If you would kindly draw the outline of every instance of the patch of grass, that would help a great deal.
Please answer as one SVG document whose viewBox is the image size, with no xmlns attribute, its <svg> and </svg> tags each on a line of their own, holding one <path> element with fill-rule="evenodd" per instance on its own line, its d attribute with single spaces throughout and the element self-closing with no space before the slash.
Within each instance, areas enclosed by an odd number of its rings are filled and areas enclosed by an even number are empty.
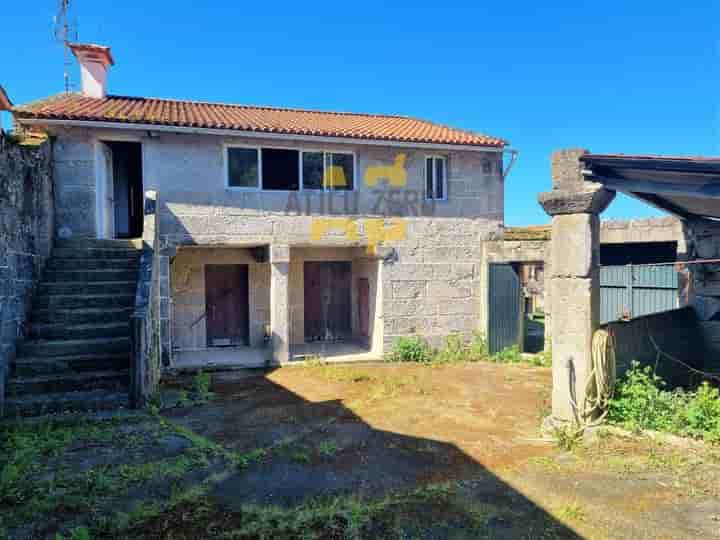
<svg viewBox="0 0 720 540">
<path fill-rule="evenodd" d="M 618 384 L 610 404 L 608 417 L 610 421 L 635 431 L 646 429 L 661 431 L 703 439 L 707 442 L 720 443 L 720 390 L 703 381 L 696 391 L 686 392 L 681 390 L 667 391 L 665 382 L 648 366 L 643 368 L 635 361 L 624 377 Z"/>
<path fill-rule="evenodd" d="M 566 451 L 572 451 L 579 447 L 582 444 L 583 430 L 572 424 L 561 426 L 556 426 L 552 431 L 554 437 L 559 448 L 560 448 Z"/>
<path fill-rule="evenodd" d="M 55 535 L 54 540 L 92 540 L 93 538 L 89 530 L 85 527 L 77 527 L 70 531 L 69 536 L 64 536 L 59 533 Z"/>
<path fill-rule="evenodd" d="M 577 522 L 581 522 L 587 520 L 587 514 L 583 507 L 579 503 L 575 502 L 564 505 L 558 510 L 557 515 L 562 519 L 568 521 Z"/>
<path fill-rule="evenodd" d="M 519 349 L 519 345 L 513 345 L 502 350 L 494 354 L 489 356 L 489 361 L 496 363 L 520 363 L 524 361 L 524 359 Z"/>
<path fill-rule="evenodd" d="M 426 340 L 418 336 L 401 337 L 396 340 L 391 351 L 388 356 L 390 361 L 399 362 L 411 362 L 429 364 L 433 359 L 434 355 L 432 349 Z"/>
<path fill-rule="evenodd" d="M 326 440 L 320 442 L 318 449 L 319 455 L 326 457 L 332 457 L 336 454 L 338 450 L 338 446 L 336 442 L 332 440 Z"/>
<path fill-rule="evenodd" d="M 290 455 L 291 460 L 296 463 L 301 464 L 309 464 L 311 460 L 310 455 L 307 451 L 301 450 L 297 450 Z"/>
<path fill-rule="evenodd" d="M 305 364 L 299 368 L 302 369 L 310 370 L 313 376 L 318 377 L 331 382 L 348 382 L 357 383 L 370 382 L 376 380 L 375 376 L 362 369 L 346 365 L 317 360 Z"/>
</svg>

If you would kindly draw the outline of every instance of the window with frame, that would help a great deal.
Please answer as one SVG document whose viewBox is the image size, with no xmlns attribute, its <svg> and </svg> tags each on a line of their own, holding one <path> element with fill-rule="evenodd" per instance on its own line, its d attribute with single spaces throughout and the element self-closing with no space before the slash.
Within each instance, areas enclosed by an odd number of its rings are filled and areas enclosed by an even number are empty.
<svg viewBox="0 0 720 540">
<path fill-rule="evenodd" d="M 302 151 L 302 165 L 303 189 L 310 190 L 347 190 L 352 191 L 354 187 L 354 155 L 350 153 L 334 152 Z"/>
<path fill-rule="evenodd" d="M 231 147 L 227 149 L 227 186 L 233 188 L 256 189 L 260 188 L 260 153 L 258 148 L 249 148 Z"/>
<path fill-rule="evenodd" d="M 426 156 L 425 177 L 426 175 L 426 200 L 447 200 L 447 158 L 443 156 Z"/>
</svg>

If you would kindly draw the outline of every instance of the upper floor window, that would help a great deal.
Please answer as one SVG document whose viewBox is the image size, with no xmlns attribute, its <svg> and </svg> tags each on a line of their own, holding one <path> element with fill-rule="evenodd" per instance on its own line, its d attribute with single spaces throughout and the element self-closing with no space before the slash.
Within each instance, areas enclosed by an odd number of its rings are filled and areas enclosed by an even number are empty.
<svg viewBox="0 0 720 540">
<path fill-rule="evenodd" d="M 227 155 L 226 184 L 228 188 L 296 191 L 300 189 L 317 190 L 354 190 L 355 160 L 353 153 L 312 151 L 302 151 L 294 149 L 265 148 L 227 147 Z"/>
<path fill-rule="evenodd" d="M 256 189 L 260 187 L 260 153 L 258 148 L 241 148 L 233 147 L 227 149 L 227 187 L 238 188 Z"/>
<path fill-rule="evenodd" d="M 302 160 L 303 189 L 314 190 L 347 190 L 352 191 L 354 187 L 354 155 L 351 153 L 302 151 Z"/>
<path fill-rule="evenodd" d="M 425 168 L 426 194 L 426 199 L 431 200 L 447 200 L 447 158 L 443 156 L 427 156 Z"/>
</svg>

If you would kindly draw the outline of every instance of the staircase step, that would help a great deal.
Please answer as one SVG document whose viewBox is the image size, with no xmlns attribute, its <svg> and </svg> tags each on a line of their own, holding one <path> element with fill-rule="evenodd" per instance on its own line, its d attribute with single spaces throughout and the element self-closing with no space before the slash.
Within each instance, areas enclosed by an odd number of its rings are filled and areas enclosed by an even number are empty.
<svg viewBox="0 0 720 540">
<path fill-rule="evenodd" d="M 52 252 L 52 256 L 63 259 L 72 258 L 86 259 L 90 258 L 107 259 L 138 259 L 143 251 L 136 248 L 129 248 L 121 247 L 117 248 L 107 247 L 69 247 L 61 248 L 55 247 Z"/>
<path fill-rule="evenodd" d="M 89 411 L 115 409 L 128 406 L 128 392 L 110 392 L 106 390 L 91 390 L 87 391 L 39 394 L 8 398 L 5 402 L 5 410 L 8 417 L 28 416 L 73 411 Z"/>
<path fill-rule="evenodd" d="M 59 258 L 53 257 L 48 260 L 47 267 L 48 270 L 90 270 L 113 269 L 117 270 L 132 269 L 137 269 L 139 266 L 139 258 L 121 258 L 111 259 L 89 258 Z"/>
<path fill-rule="evenodd" d="M 56 239 L 54 245 L 57 248 L 111 248 L 115 249 L 122 248 L 133 248 L 137 249 L 142 248 L 143 244 L 142 239 L 106 239 L 84 238 L 72 238 L 68 239 Z"/>
<path fill-rule="evenodd" d="M 102 294 L 56 295 L 41 295 L 36 297 L 33 306 L 39 309 L 66 308 L 85 308 L 118 307 L 129 307 L 134 305 L 135 297 L 135 293 L 130 294 Z"/>
<path fill-rule="evenodd" d="M 57 295 L 80 294 L 104 294 L 116 293 L 125 294 L 134 294 L 137 286 L 137 281 L 86 282 L 43 282 L 38 285 L 38 295 Z"/>
<path fill-rule="evenodd" d="M 84 355 L 94 353 L 129 353 L 130 349 L 130 341 L 129 337 L 119 337 L 115 338 L 84 339 L 70 340 L 27 340 L 20 343 L 18 347 L 20 357 L 31 356 L 46 356 L 50 357 L 71 355 L 76 354 Z"/>
<path fill-rule="evenodd" d="M 119 370 L 127 369 L 129 365 L 129 352 L 122 353 L 90 354 L 79 354 L 49 357 L 44 356 L 40 357 L 27 356 L 16 358 L 11 364 L 11 376 L 16 377 L 32 377 L 41 375 L 60 374 L 70 371 L 75 372 Z"/>
<path fill-rule="evenodd" d="M 135 307 L 117 307 L 115 308 L 66 309 L 60 308 L 55 308 L 33 309 L 31 317 L 31 321 L 35 323 L 55 323 L 76 324 L 97 323 L 99 324 L 111 322 L 128 321 Z"/>
<path fill-rule="evenodd" d="M 129 370 L 88 371 L 80 373 L 68 372 L 33 376 L 29 377 L 16 377 L 8 379 L 6 388 L 9 396 L 14 397 L 31 394 L 41 394 L 101 389 L 119 391 L 126 389 L 129 383 Z"/>
<path fill-rule="evenodd" d="M 34 323 L 30 325 L 28 336 L 31 339 L 68 339 L 66 340 L 118 337 L 127 337 L 130 333 L 129 321 L 120 321 L 116 322 L 101 324 L 94 322 L 87 324 L 76 325 L 63 323 Z"/>
<path fill-rule="evenodd" d="M 95 282 L 100 281 L 104 282 L 111 281 L 130 281 L 137 280 L 138 276 L 138 269 L 110 269 L 70 270 L 46 269 L 44 273 L 44 280 L 47 282 L 66 282 L 70 281 L 77 282 Z"/>
</svg>

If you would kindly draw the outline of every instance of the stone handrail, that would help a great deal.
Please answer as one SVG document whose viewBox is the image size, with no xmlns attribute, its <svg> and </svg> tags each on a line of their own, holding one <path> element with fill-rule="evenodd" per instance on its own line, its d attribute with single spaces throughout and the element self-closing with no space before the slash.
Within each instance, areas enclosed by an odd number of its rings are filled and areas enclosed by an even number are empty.
<svg viewBox="0 0 720 540">
<path fill-rule="evenodd" d="M 143 243 L 135 301 L 135 308 L 131 316 L 130 323 L 131 348 L 129 402 L 131 407 L 136 408 L 144 407 L 156 391 L 160 377 L 159 308 L 157 250 L 158 246 L 157 207 L 157 192 L 147 190 L 144 201 L 144 222 Z"/>
</svg>

